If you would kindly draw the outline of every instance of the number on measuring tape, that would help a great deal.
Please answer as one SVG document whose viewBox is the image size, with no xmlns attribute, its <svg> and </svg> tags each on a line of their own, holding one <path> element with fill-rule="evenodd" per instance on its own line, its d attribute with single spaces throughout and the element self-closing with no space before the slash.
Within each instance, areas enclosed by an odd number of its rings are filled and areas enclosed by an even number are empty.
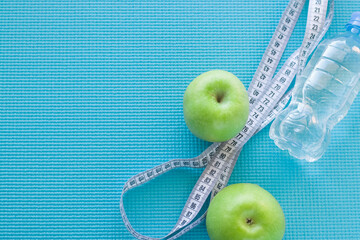
<svg viewBox="0 0 360 240">
<path fill-rule="evenodd" d="M 309 7 L 308 16 L 308 20 L 305 35 L 301 49 L 300 53 L 299 66 L 299 74 L 301 74 L 305 66 L 307 57 L 310 55 L 310 50 L 313 45 L 316 41 L 322 30 L 325 22 L 326 12 L 327 10 L 328 0 L 310 0 Z"/>
<path fill-rule="evenodd" d="M 250 92 L 249 96 L 250 110 L 257 100 L 268 86 L 273 76 L 282 56 L 284 51 L 304 5 L 305 1 L 294 0 L 289 3 L 282 16 L 279 24 L 263 56 L 258 68 L 250 85 L 250 89 L 254 89 Z"/>
</svg>

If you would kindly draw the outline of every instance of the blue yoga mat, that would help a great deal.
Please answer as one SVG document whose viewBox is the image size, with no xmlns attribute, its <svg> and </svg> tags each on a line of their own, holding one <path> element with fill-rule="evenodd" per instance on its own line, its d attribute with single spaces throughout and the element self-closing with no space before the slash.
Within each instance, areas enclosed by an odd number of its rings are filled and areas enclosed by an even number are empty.
<svg viewBox="0 0 360 240">
<path fill-rule="evenodd" d="M 0 239 L 134 239 L 125 228 L 119 212 L 119 201 L 122 187 L 126 180 L 139 172 L 174 158 L 189 158 L 199 155 L 210 143 L 199 140 L 190 133 L 183 120 L 182 99 L 186 86 L 199 74 L 212 69 L 223 69 L 234 73 L 248 87 L 264 51 L 287 4 L 287 0 L 246 0 L 226 1 L 204 0 L 180 0 L 82 1 L 68 0 L 60 1 L 0 1 L 0 89 L 1 93 L 0 132 Z M 360 239 L 360 99 L 357 98 L 346 117 L 333 130 L 331 143 L 323 158 L 312 164 L 291 158 L 287 153 L 278 149 L 268 136 L 269 126 L 255 136 L 245 146 L 232 175 L 230 183 L 248 182 L 258 184 L 273 194 L 281 205 L 286 216 L 287 225 L 285 239 L 303 240 Z M 167 233 L 175 223 L 188 196 L 202 170 L 179 169 L 127 194 L 125 201 L 127 213 L 135 228 L 142 233 L 159 237 Z M 360 0 L 336 0 L 334 20 L 327 36 L 333 36 L 342 31 L 352 12 L 360 10 Z M 306 14 L 304 10 L 285 54 L 287 58 L 301 43 L 305 28 Z M 180 238 L 184 240 L 209 240 L 204 223 Z"/>
</svg>

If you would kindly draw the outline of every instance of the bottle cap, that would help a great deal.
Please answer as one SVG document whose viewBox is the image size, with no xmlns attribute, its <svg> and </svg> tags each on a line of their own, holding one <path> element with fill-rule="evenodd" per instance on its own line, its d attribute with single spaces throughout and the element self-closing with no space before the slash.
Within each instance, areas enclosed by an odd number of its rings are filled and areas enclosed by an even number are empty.
<svg viewBox="0 0 360 240">
<path fill-rule="evenodd" d="M 348 30 L 354 27 L 359 28 L 360 28 L 360 11 L 356 12 L 354 12 L 351 17 L 350 21 L 346 24 L 346 29 Z"/>
</svg>

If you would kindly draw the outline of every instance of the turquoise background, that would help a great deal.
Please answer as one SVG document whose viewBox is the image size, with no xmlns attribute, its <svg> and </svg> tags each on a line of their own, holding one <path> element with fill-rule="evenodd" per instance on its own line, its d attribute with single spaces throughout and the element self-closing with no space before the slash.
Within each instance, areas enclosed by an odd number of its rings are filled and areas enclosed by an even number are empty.
<svg viewBox="0 0 360 240">
<path fill-rule="evenodd" d="M 195 138 L 188 130 L 182 117 L 182 97 L 186 87 L 198 74 L 213 69 L 223 69 L 234 73 L 248 86 L 288 0 L 238 0 L 234 1 L 192 0 L 78 1 L 35 1 L 0 1 L 0 89 L 1 93 L 0 156 L 0 239 L 133 239 L 126 229 L 121 219 L 118 206 L 122 187 L 128 178 L 142 171 L 174 158 L 190 158 L 198 155 L 210 144 Z M 229 183 L 247 182 L 258 184 L 273 194 L 283 207 L 287 222 L 285 239 L 324 239 L 359 239 L 360 233 L 360 117 L 360 99 L 356 98 L 346 118 L 333 129 L 331 143 L 324 157 L 317 162 L 311 164 L 291 158 L 286 152 L 280 151 L 268 137 L 269 126 L 246 143 Z M 126 208 L 134 227 L 142 233 L 160 237 L 169 231 L 175 223 L 188 196 L 201 171 L 180 168 L 126 195 Z M 360 9 L 360 0 L 337 0 L 335 8 L 335 17 L 328 34 L 332 36 L 342 31 L 352 12 Z M 301 44 L 306 22 L 304 11 L 285 54 L 285 58 Z M 191 240 L 209 239 L 203 224 L 181 238 Z"/>
</svg>

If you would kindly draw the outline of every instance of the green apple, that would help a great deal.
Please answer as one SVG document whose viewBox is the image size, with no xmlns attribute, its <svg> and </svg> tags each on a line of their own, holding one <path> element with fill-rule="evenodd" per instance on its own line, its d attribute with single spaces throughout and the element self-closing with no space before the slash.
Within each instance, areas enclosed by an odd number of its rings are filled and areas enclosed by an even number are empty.
<svg viewBox="0 0 360 240">
<path fill-rule="evenodd" d="M 196 78 L 190 83 L 185 92 L 183 102 L 184 119 L 190 131 L 196 136 L 204 140 L 211 142 L 221 142 L 229 140 L 242 130 L 246 123 L 249 113 L 249 106 L 248 95 L 244 86 L 240 80 L 236 76 L 229 72 L 221 70 L 213 70 L 202 74 Z"/>
<path fill-rule="evenodd" d="M 207 230 L 211 240 L 281 240 L 285 232 L 285 218 L 281 207 L 274 197 L 267 191 L 255 184 L 234 184 L 225 188 L 217 194 L 211 202 L 207 213 L 206 222 Z"/>
</svg>

